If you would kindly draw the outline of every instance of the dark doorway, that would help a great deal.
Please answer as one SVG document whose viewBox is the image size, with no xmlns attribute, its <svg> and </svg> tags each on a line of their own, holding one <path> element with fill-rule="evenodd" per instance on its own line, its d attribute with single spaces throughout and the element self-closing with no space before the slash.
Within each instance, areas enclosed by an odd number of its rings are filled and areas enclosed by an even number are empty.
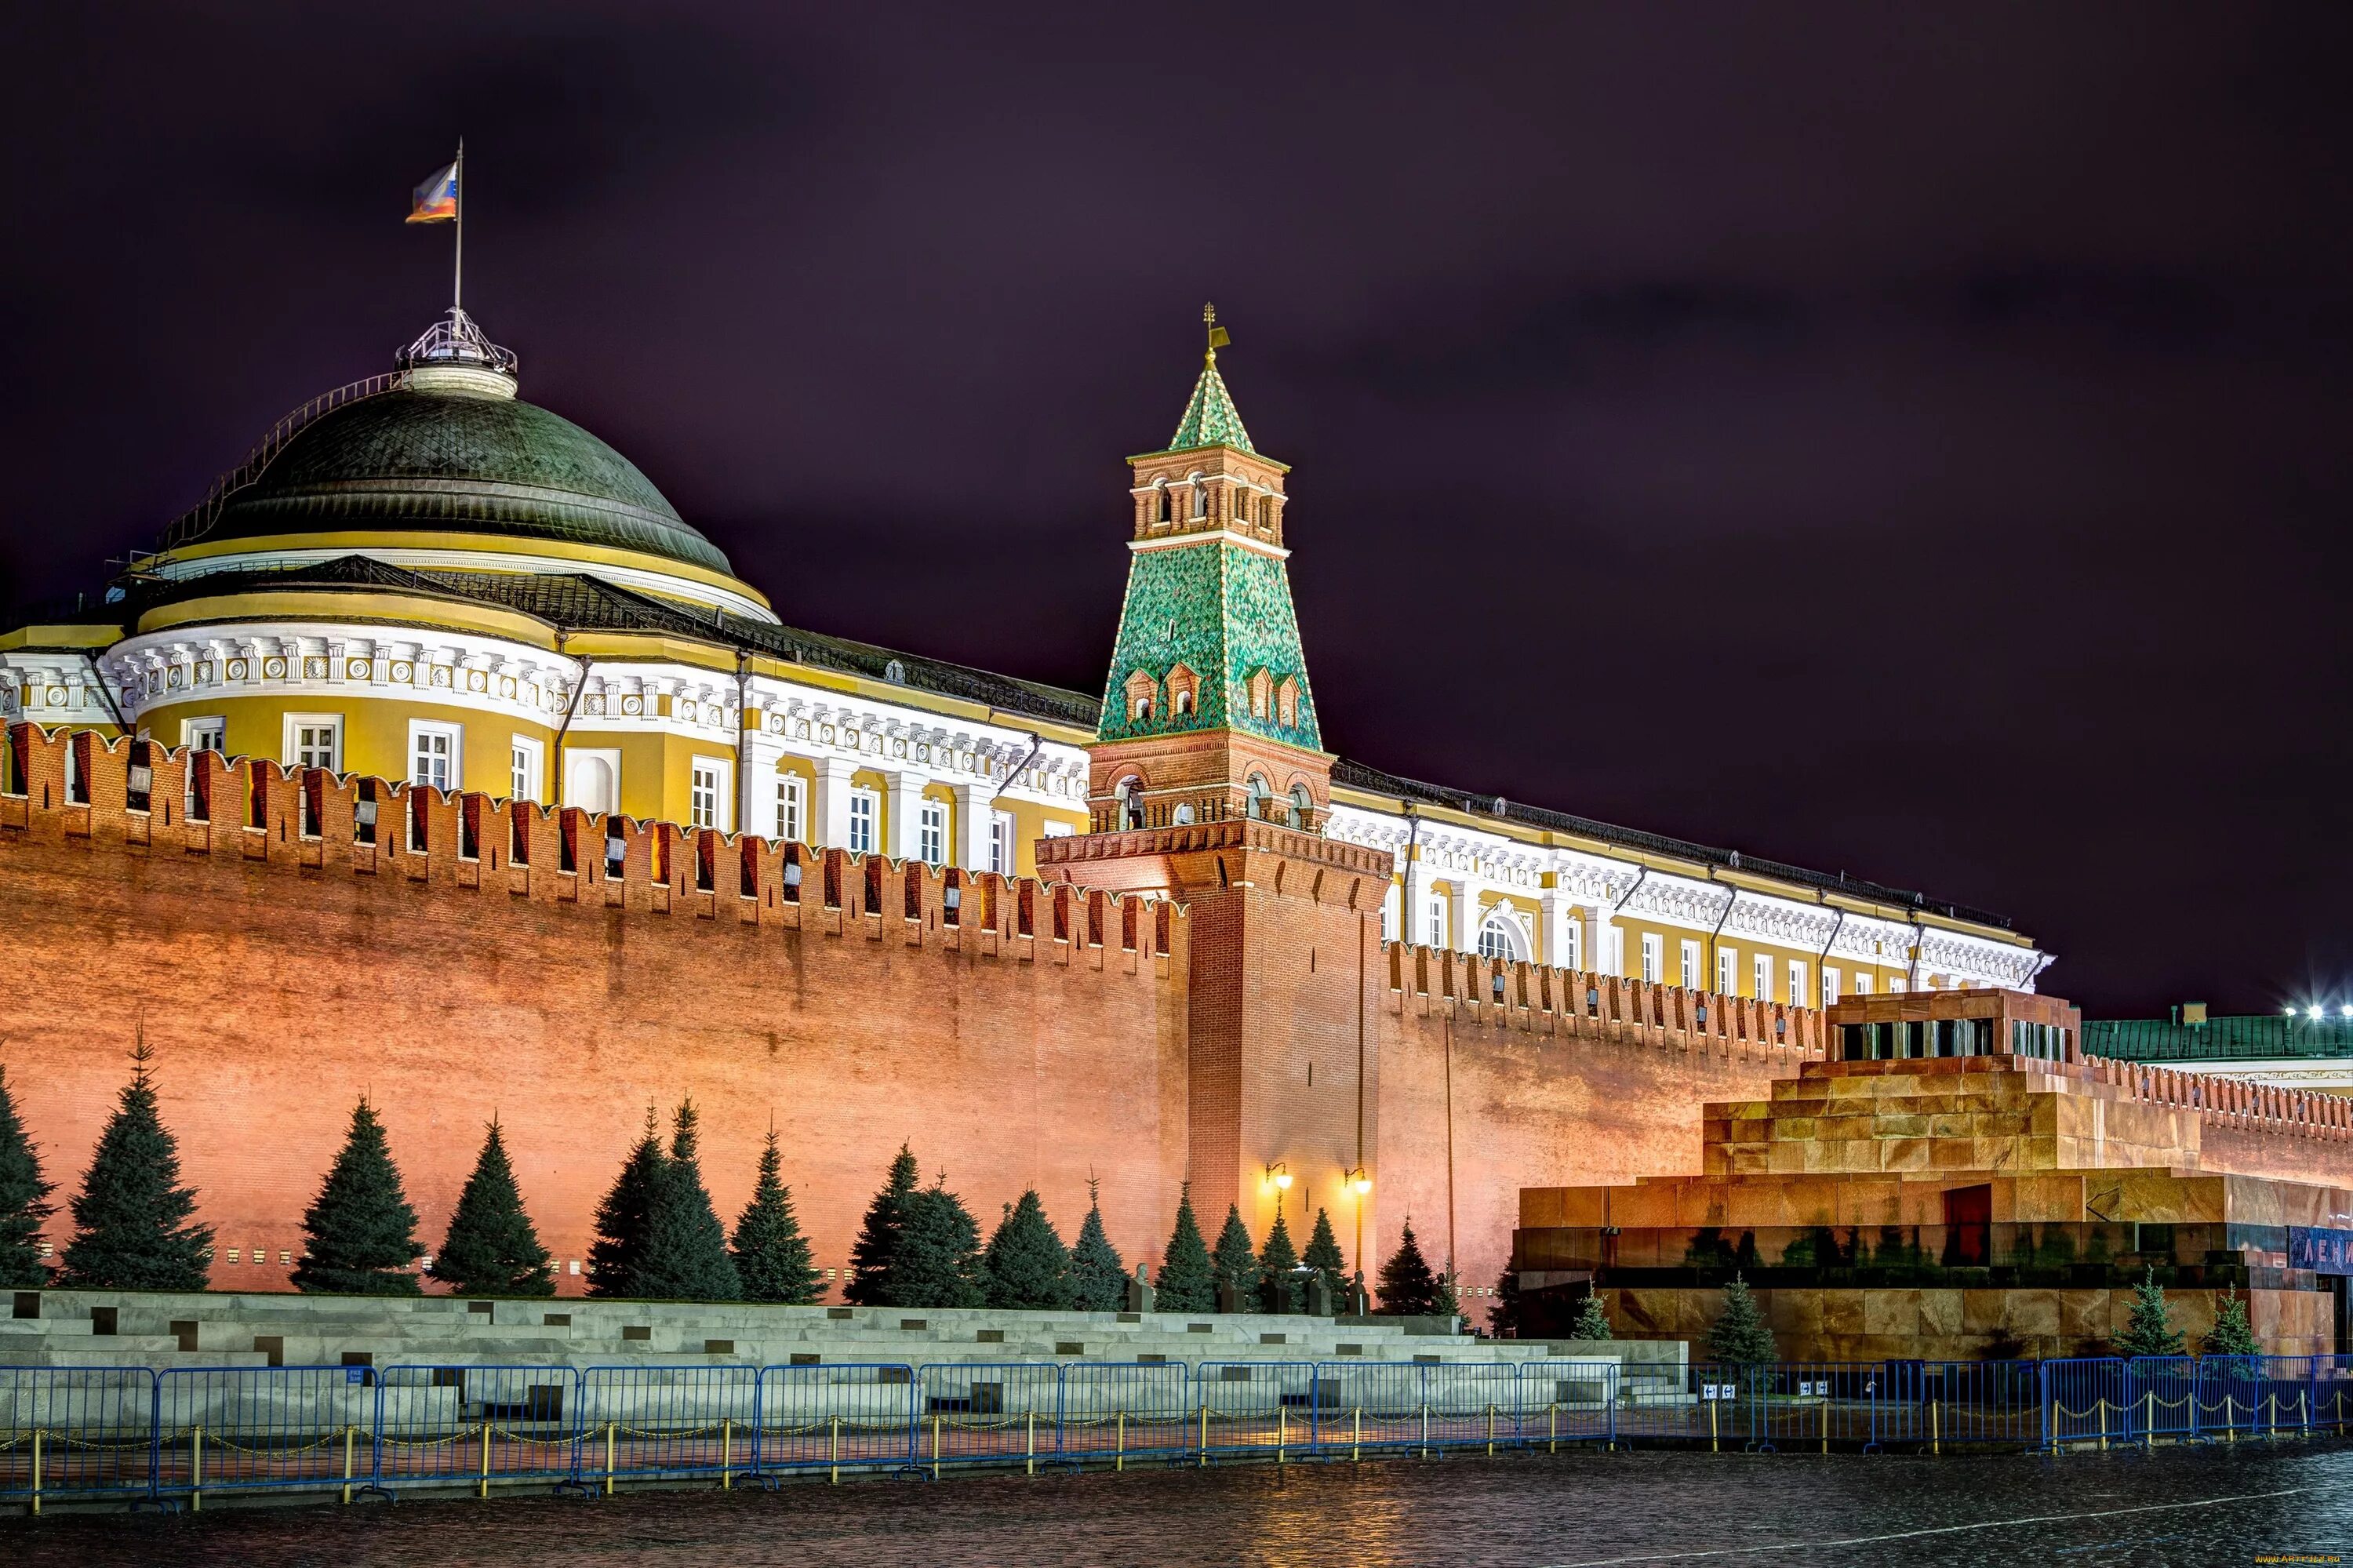
<svg viewBox="0 0 2353 1568">
<path fill-rule="evenodd" d="M 1953 1266 L 1984 1266 L 1989 1262 L 1991 1210 L 1991 1189 L 1989 1183 L 1947 1190 L 1943 1194 L 1945 1224 L 1948 1232 L 1944 1261 Z"/>
</svg>

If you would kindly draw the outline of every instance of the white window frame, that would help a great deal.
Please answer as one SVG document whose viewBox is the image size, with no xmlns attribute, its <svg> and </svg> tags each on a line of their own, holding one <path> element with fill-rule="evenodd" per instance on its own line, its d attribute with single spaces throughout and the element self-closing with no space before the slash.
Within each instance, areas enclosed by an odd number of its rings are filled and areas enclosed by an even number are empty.
<svg viewBox="0 0 2353 1568">
<path fill-rule="evenodd" d="M 544 800 L 545 751 L 543 743 L 536 738 L 514 734 L 511 738 L 511 787 L 513 800 L 539 803 Z"/>
<path fill-rule="evenodd" d="M 934 800 L 922 800 L 918 805 L 917 851 L 919 858 L 926 863 L 938 865 L 944 864 L 948 834 L 948 809 L 945 803 Z"/>
<path fill-rule="evenodd" d="M 1872 977 L 1865 972 L 1853 977 L 1852 994 L 1859 996 L 1867 996 L 1873 993 Z"/>
<path fill-rule="evenodd" d="M 776 778 L 775 802 L 775 835 L 777 842 L 804 842 L 807 819 L 807 782 L 799 774 L 785 773 Z"/>
<path fill-rule="evenodd" d="M 1841 969 L 1833 966 L 1825 966 L 1821 971 L 1821 1006 L 1826 1009 L 1840 1000 Z"/>
<path fill-rule="evenodd" d="M 1429 906 L 1430 924 L 1428 946 L 1433 950 L 1443 951 L 1447 948 L 1448 901 L 1443 895 L 1431 897 Z"/>
<path fill-rule="evenodd" d="M 1015 874 L 1015 847 L 1016 819 L 1012 812 L 999 810 L 992 811 L 987 849 L 987 870 L 992 874 L 1009 877 Z"/>
<path fill-rule="evenodd" d="M 181 725 L 182 747 L 191 750 L 208 750 L 226 753 L 226 718 L 222 716 L 205 716 L 184 719 Z"/>
<path fill-rule="evenodd" d="M 337 773 L 343 771 L 344 721 L 342 714 L 289 712 L 281 717 L 281 760 L 287 768 L 322 767 Z M 308 760 L 299 743 L 301 731 L 322 729 L 329 732 L 328 760 L 322 762 Z"/>
<path fill-rule="evenodd" d="M 1041 837 L 1050 839 L 1077 836 L 1077 826 L 1066 821 L 1048 819 L 1041 823 Z"/>
<path fill-rule="evenodd" d="M 1581 969 L 1583 928 L 1581 923 L 1572 915 L 1562 927 L 1563 944 L 1558 967 L 1572 970 Z"/>
<path fill-rule="evenodd" d="M 1527 944 L 1525 929 L 1508 911 L 1498 909 L 1490 912 L 1481 925 L 1476 945 L 1482 957 L 1524 962 Z M 1487 939 L 1491 932 L 1498 938 L 1503 952 L 1492 954 L 1486 952 Z"/>
<path fill-rule="evenodd" d="M 1696 939 L 1685 939 L 1681 944 L 1680 981 L 1682 988 L 1687 991 L 1697 991 L 1700 985 L 1702 971 L 1702 944 Z"/>
<path fill-rule="evenodd" d="M 1739 993 L 1736 986 L 1738 952 L 1736 948 L 1719 947 L 1717 950 L 1714 989 L 1716 994 L 1736 998 Z"/>
<path fill-rule="evenodd" d="M 1788 960 L 1787 966 L 1788 983 L 1787 1004 L 1792 1007 L 1804 1007 L 1807 993 L 1807 964 L 1802 960 Z"/>
<path fill-rule="evenodd" d="M 1772 999 L 1772 962 L 1769 955 L 1759 953 L 1753 957 L 1753 992 L 1755 1000 L 1769 1002 Z"/>
<path fill-rule="evenodd" d="M 725 768 L 720 758 L 696 756 L 690 758 L 689 826 L 699 829 L 720 829 L 723 826 L 724 782 Z"/>
<path fill-rule="evenodd" d="M 880 844 L 881 830 L 881 796 L 871 788 L 851 788 L 848 796 L 847 830 L 847 848 L 851 853 L 867 854 L 874 853 Z"/>
<path fill-rule="evenodd" d="M 1641 946 L 1641 979 L 1644 983 L 1656 984 L 1662 980 L 1663 970 L 1663 938 L 1656 933 L 1642 933 Z"/>
<path fill-rule="evenodd" d="M 410 784 L 433 785 L 446 793 L 462 788 L 464 727 L 461 724 L 413 719 L 408 722 L 406 774 Z M 447 741 L 447 779 L 441 781 L 420 776 L 419 762 L 420 743 L 428 737 L 436 737 Z"/>
</svg>

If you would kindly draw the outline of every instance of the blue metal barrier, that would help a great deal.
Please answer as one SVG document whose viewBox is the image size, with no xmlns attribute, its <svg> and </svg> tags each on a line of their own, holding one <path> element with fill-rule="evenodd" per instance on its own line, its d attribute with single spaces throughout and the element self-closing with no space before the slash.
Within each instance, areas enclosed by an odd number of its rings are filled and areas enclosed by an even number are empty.
<svg viewBox="0 0 2353 1568">
<path fill-rule="evenodd" d="M 2158 1437 L 2179 1439 L 2197 1436 L 2199 1363 L 2195 1357 L 2137 1357 L 2126 1362 L 2134 1437 L 2145 1445 Z"/>
<path fill-rule="evenodd" d="M 836 1482 L 843 1471 L 904 1467 L 913 1461 L 915 1373 L 913 1366 L 902 1363 L 808 1364 L 765 1367 L 760 1373 L 757 1464 L 764 1476 L 822 1469 Z"/>
<path fill-rule="evenodd" d="M 1109 1460 L 1114 1469 L 1124 1469 L 1130 1459 L 1169 1460 L 1195 1453 L 1196 1436 L 1192 1374 L 1184 1363 L 1076 1363 L 1062 1368 L 1062 1413 L 1060 1450 L 1065 1460 L 1090 1461 Z"/>
<path fill-rule="evenodd" d="M 1315 1364 L 1303 1361 L 1225 1362 L 1204 1361 L 1194 1373 L 1195 1452 L 1198 1460 L 1240 1454 L 1261 1456 L 1282 1462 L 1314 1449 L 1316 1436 L 1317 1384 Z"/>
<path fill-rule="evenodd" d="M 152 1490 L 157 1495 L 185 1495 L 192 1509 L 200 1509 L 206 1494 L 266 1489 L 342 1489 L 346 1498 L 373 1477 L 376 1404 L 375 1372 L 366 1366 L 170 1369 L 158 1373 Z"/>
<path fill-rule="evenodd" d="M 570 1367 L 535 1365 L 394 1365 L 378 1371 L 371 1484 L 377 1489 L 468 1482 L 486 1498 L 494 1483 L 523 1481 L 555 1483 L 575 1480 L 580 1468 L 580 1375 Z"/>
<path fill-rule="evenodd" d="M 919 1421 L 917 1462 L 937 1478 L 945 1465 L 1021 1462 L 1033 1474 L 1040 1458 L 1051 1461 L 1057 1457 L 1061 1404 L 1060 1367 L 1050 1361 L 925 1365 L 916 1368 L 916 1414 Z"/>
<path fill-rule="evenodd" d="M 1618 1414 L 1622 1388 L 1617 1362 L 1588 1359 L 1550 1359 L 1519 1363 L 1514 1369 L 1516 1424 L 1521 1442 L 1531 1448 L 1542 1444 L 1546 1452 L 1556 1452 L 1562 1442 L 1599 1441 L 1611 1444 L 1618 1436 Z"/>
<path fill-rule="evenodd" d="M 1926 1402 L 1925 1425 L 1915 1413 L 1908 1440 L 1939 1453 L 1946 1446 L 2001 1445 L 2042 1446 L 2043 1409 L 2041 1363 L 2023 1361 L 1946 1361 L 1925 1363 L 1921 1391 Z"/>
<path fill-rule="evenodd" d="M 750 1365 L 694 1363 L 589 1367 L 579 1372 L 578 1432 L 581 1447 L 575 1479 L 611 1493 L 620 1479 L 712 1476 L 728 1488 L 735 1477 L 756 1469 L 754 1445 L 760 1424 L 760 1370 Z"/>
<path fill-rule="evenodd" d="M 0 1498 L 21 1499 L 35 1515 L 48 1499 L 139 1496 L 152 1492 L 155 1425 L 155 1373 L 145 1368 L 0 1367 Z"/>
</svg>

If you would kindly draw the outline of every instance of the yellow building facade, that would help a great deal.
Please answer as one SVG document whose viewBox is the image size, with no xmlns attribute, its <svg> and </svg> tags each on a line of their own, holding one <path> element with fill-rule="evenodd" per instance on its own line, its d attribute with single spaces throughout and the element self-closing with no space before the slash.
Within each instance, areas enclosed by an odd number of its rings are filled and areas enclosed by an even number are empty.
<svg viewBox="0 0 2353 1568">
<path fill-rule="evenodd" d="M 323 768 L 1008 874 L 1030 874 L 1039 839 L 1089 831 L 1088 762 L 1101 708 L 1096 697 L 790 627 L 629 461 L 579 427 L 522 399 L 515 359 L 457 312 L 402 354 L 394 371 L 315 399 L 282 423 L 88 611 L 0 635 L 0 715 Z M 1388 775 L 1335 758 L 1327 834 L 1390 853 L 1397 868 L 1384 923 L 1393 938 L 1807 1006 L 1855 993 L 1991 985 L 2029 989 L 2049 959 L 2000 917 L 1913 894 Z M 1203 507 L 1223 468 L 1207 461 L 1136 505 Z M 1240 429 L 1221 378 L 1214 400 Z"/>
</svg>

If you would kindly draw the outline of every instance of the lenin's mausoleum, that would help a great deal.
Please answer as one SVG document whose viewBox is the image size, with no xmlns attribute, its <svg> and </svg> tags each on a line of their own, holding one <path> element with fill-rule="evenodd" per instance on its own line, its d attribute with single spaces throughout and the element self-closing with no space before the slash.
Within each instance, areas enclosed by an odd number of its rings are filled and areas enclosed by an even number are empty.
<svg viewBox="0 0 2353 1568">
<path fill-rule="evenodd" d="M 1233 1201 L 1259 1236 L 1282 1207 L 1299 1235 L 1322 1207 L 1368 1276 L 1407 1221 L 1476 1297 L 1536 1237 L 1597 1228 L 1592 1191 L 1671 1172 L 1723 1187 L 1723 1204 L 1647 1187 L 1641 1226 L 1790 1226 L 2029 1221 L 2123 1225 L 2147 1193 L 2181 1228 L 2254 1217 L 2238 1177 L 2066 1182 L 2119 1160 L 2063 1136 L 2005 1165 L 1982 1132 L 1928 1131 L 1851 1200 L 1846 1163 L 1789 1165 L 1783 1145 L 1835 1140 L 1807 1097 L 1855 1095 L 1855 1064 L 1825 1064 L 1825 1004 L 1921 1010 L 2000 992 L 2026 1004 L 2049 958 L 1999 916 L 1912 893 L 1391 775 L 1336 753 L 1314 696 L 1290 590 L 1289 470 L 1252 444 L 1210 353 L 1173 434 L 1105 498 L 1103 549 L 1124 535 L 1132 567 L 1099 697 L 797 629 L 626 457 L 520 396 L 516 361 L 456 311 L 382 374 L 306 403 L 84 611 L 0 635 L 1 1059 L 55 1179 L 80 1171 L 142 1030 L 216 1249 L 215 1286 L 283 1287 L 309 1201 L 363 1092 L 382 1112 L 427 1235 L 438 1234 L 494 1113 L 566 1291 L 577 1291 L 595 1205 L 653 1101 L 703 1108 L 703 1166 L 723 1213 L 741 1206 L 772 1120 L 820 1265 L 839 1277 L 861 1209 L 902 1139 L 985 1216 L 1033 1184 L 1068 1227 L 1095 1180 L 1113 1241 L 1130 1259 L 1158 1256 L 1185 1183 L 1208 1224 Z M 2034 1117 L 2088 1095 L 2146 1150 L 2122 1163 L 2312 1180 L 2346 1165 L 2341 1139 L 2243 1120 L 2147 1127 L 2149 1095 L 2068 1061 L 2032 1078 L 1967 1075 L 1955 1092 L 1999 1099 L 1933 1115 Z M 1994 1205 L 1918 1181 L 1952 1168 Z M 1660 1331 L 1684 1331 L 1679 1307 L 1649 1296 Z M 1306 512 L 1304 570 L 1328 543 Z"/>
</svg>

